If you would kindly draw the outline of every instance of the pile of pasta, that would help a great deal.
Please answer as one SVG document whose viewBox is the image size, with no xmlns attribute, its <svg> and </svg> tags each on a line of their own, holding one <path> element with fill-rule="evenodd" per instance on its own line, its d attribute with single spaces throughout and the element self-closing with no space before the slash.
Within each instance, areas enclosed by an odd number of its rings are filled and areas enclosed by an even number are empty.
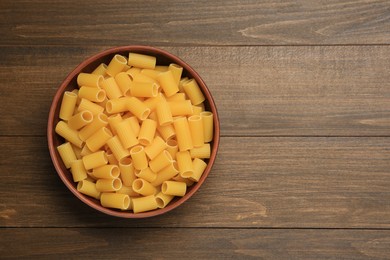
<svg viewBox="0 0 390 260">
<path fill-rule="evenodd" d="M 144 212 L 166 207 L 175 196 L 181 197 L 185 195 L 188 187 L 199 181 L 207 165 L 206 161 L 210 156 L 211 151 L 210 144 L 213 138 L 213 113 L 205 110 L 203 93 L 194 79 L 182 76 L 183 68 L 173 63 L 168 66 L 156 65 L 156 57 L 130 52 L 128 57 L 116 54 L 108 65 L 102 63 L 91 73 L 80 73 L 77 78 L 78 89 L 64 92 L 59 114 L 60 120 L 55 128 L 55 132 L 66 140 L 56 148 L 66 168 L 70 170 L 78 191 L 99 200 L 103 207 L 125 210 L 131 210 L 135 213 Z"/>
</svg>

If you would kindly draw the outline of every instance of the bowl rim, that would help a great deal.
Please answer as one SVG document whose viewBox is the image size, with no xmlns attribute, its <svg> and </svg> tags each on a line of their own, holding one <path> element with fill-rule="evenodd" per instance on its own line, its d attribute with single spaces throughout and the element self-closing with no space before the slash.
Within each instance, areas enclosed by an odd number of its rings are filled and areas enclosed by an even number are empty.
<svg viewBox="0 0 390 260">
<path fill-rule="evenodd" d="M 220 123 L 217 108 L 214 100 L 207 86 L 203 80 L 195 70 L 191 66 L 175 55 L 163 49 L 145 45 L 128 45 L 109 48 L 97 53 L 84 60 L 71 71 L 65 78 L 56 91 L 51 104 L 48 119 L 47 132 L 48 146 L 51 159 L 58 175 L 65 185 L 76 197 L 89 206 L 102 213 L 112 216 L 124 218 L 146 218 L 160 215 L 168 212 L 178 207 L 192 197 L 200 187 L 208 176 L 214 164 L 219 147 L 220 137 Z M 55 111 L 60 103 L 60 101 L 67 86 L 86 66 L 106 56 L 122 52 L 138 52 L 158 54 L 164 56 L 173 62 L 183 67 L 191 77 L 195 79 L 209 103 L 211 112 L 213 113 L 214 125 L 214 132 L 212 149 L 210 158 L 204 173 L 201 178 L 184 196 L 180 198 L 173 204 L 169 204 L 165 208 L 139 213 L 134 213 L 130 211 L 119 211 L 114 209 L 106 208 L 98 204 L 93 203 L 87 196 L 79 192 L 75 186 L 73 180 L 71 181 L 65 177 L 65 173 L 63 173 L 60 165 L 60 161 L 56 151 L 53 138 L 56 134 L 54 130 Z"/>
</svg>

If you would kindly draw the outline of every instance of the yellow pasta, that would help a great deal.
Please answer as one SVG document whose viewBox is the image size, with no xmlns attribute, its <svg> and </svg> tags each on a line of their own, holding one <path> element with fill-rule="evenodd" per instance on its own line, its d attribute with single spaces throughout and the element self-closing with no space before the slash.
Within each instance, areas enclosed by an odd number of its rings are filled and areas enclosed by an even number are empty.
<svg viewBox="0 0 390 260">
<path fill-rule="evenodd" d="M 135 116 L 141 120 L 146 120 L 149 115 L 151 111 L 144 103 L 137 98 L 135 97 L 131 97 L 127 100 L 126 105 L 129 111 L 135 115 Z"/>
<path fill-rule="evenodd" d="M 185 195 L 187 186 L 186 183 L 182 182 L 174 181 L 165 181 L 164 183 L 163 181 L 161 192 L 166 195 L 179 196 L 181 197 Z"/>
<path fill-rule="evenodd" d="M 82 160 L 78 159 L 80 160 L 74 160 L 71 162 L 71 166 L 70 166 L 73 179 L 74 182 L 78 182 L 87 178 L 87 173 L 83 163 Z"/>
<path fill-rule="evenodd" d="M 101 204 L 103 207 L 112 208 L 123 210 L 127 210 L 129 208 L 130 204 L 130 199 L 128 195 L 127 194 L 113 193 L 107 193 L 105 192 L 101 194 L 100 200 Z"/>
<path fill-rule="evenodd" d="M 124 120 L 128 121 L 136 137 L 138 137 L 140 130 L 140 126 L 138 121 L 136 117 L 132 116 L 133 117 L 130 117 Z"/>
<path fill-rule="evenodd" d="M 194 171 L 191 157 L 189 152 L 187 151 L 176 152 L 176 158 L 180 174 L 181 177 L 186 178 L 192 176 Z"/>
<path fill-rule="evenodd" d="M 125 72 L 120 72 L 114 77 L 116 82 L 119 87 L 121 91 L 124 96 L 127 96 L 131 93 L 129 93 L 132 82 L 132 81 L 129 75 Z"/>
<path fill-rule="evenodd" d="M 193 108 L 193 115 L 200 115 L 202 111 L 203 112 L 204 111 L 201 107 L 197 106 L 192 106 Z"/>
<path fill-rule="evenodd" d="M 193 113 L 193 107 L 190 100 L 185 100 L 183 101 L 172 101 L 168 102 L 168 105 L 170 109 L 172 116 L 183 116 L 192 115 Z"/>
<path fill-rule="evenodd" d="M 58 146 L 57 145 L 57 150 L 64 164 L 67 169 L 71 168 L 71 163 L 76 160 L 77 160 L 76 156 L 73 150 L 72 145 L 68 142 L 65 143 Z"/>
<path fill-rule="evenodd" d="M 145 147 L 145 152 L 148 157 L 152 160 L 166 148 L 167 148 L 167 144 L 165 142 L 161 137 L 157 136 L 158 137 L 155 137 L 153 141 L 150 145 Z"/>
<path fill-rule="evenodd" d="M 134 168 L 138 170 L 140 170 L 144 169 L 148 167 L 148 162 L 144 149 L 144 147 L 140 145 L 133 147 L 130 151 L 130 153 L 133 163 Z"/>
<path fill-rule="evenodd" d="M 68 141 L 77 147 L 81 148 L 83 144 L 83 141 L 78 137 L 78 133 L 77 131 L 72 129 L 63 121 L 59 121 L 56 126 L 55 128 L 55 132 L 66 140 Z"/>
<path fill-rule="evenodd" d="M 94 115 L 99 114 L 104 112 L 104 108 L 84 98 L 82 98 L 79 105 L 77 109 L 77 111 L 81 112 L 82 111 L 88 110 L 89 111 Z"/>
<path fill-rule="evenodd" d="M 107 66 L 105 63 L 101 63 L 91 74 L 100 75 L 104 76 L 106 74 Z"/>
<path fill-rule="evenodd" d="M 135 175 L 139 178 L 143 178 L 141 179 L 145 180 L 150 183 L 154 181 L 156 179 L 157 175 L 156 173 L 152 171 L 149 167 L 148 167 L 144 169 L 139 171 L 135 171 Z"/>
<path fill-rule="evenodd" d="M 92 174 L 95 178 L 112 179 L 114 179 L 119 178 L 120 172 L 119 167 L 115 165 L 103 165 L 103 166 L 96 168 L 93 169 Z"/>
<path fill-rule="evenodd" d="M 107 156 L 106 156 L 104 151 L 99 151 L 94 153 L 93 153 L 83 156 L 82 160 L 84 165 L 85 169 L 88 170 L 102 166 L 107 164 L 108 162 Z"/>
<path fill-rule="evenodd" d="M 85 86 L 99 88 L 101 87 L 101 84 L 104 79 L 102 75 L 99 75 L 87 73 L 79 73 L 78 77 L 77 78 L 77 83 L 81 88 L 81 86 Z"/>
<path fill-rule="evenodd" d="M 83 194 L 98 199 L 100 199 L 101 192 L 96 189 L 96 184 L 90 181 L 86 180 L 82 180 L 78 182 L 77 186 L 77 190 Z"/>
<path fill-rule="evenodd" d="M 206 163 L 202 160 L 198 158 L 195 158 L 193 161 L 193 170 L 194 168 L 193 174 L 188 178 L 193 181 L 198 182 L 207 166 L 207 163 Z"/>
<path fill-rule="evenodd" d="M 86 145 L 90 151 L 95 152 L 105 145 L 106 143 L 113 135 L 110 130 L 106 127 L 102 127 L 88 138 L 86 141 Z"/>
<path fill-rule="evenodd" d="M 72 144 L 72 148 L 74 152 L 77 159 L 81 159 L 82 157 L 81 152 L 82 148 L 77 147 Z"/>
<path fill-rule="evenodd" d="M 204 140 L 205 142 L 209 142 L 213 140 L 213 115 L 211 112 L 207 111 L 203 112 L 201 112 L 200 115 L 202 118 L 204 130 Z"/>
<path fill-rule="evenodd" d="M 194 79 L 191 79 L 183 84 L 183 88 L 186 94 L 189 98 L 190 99 L 192 104 L 195 105 L 197 105 L 201 103 L 205 100 L 205 98 L 203 94 L 198 85 Z"/>
<path fill-rule="evenodd" d="M 145 146 L 150 145 L 153 140 L 156 131 L 157 125 L 156 121 L 149 119 L 145 119 L 142 123 L 138 137 L 139 143 Z"/>
<path fill-rule="evenodd" d="M 122 98 L 108 100 L 105 107 L 107 112 L 110 114 L 120 113 L 123 112 L 128 111 L 127 108 L 126 103 L 128 99 L 127 97 L 120 97 Z"/>
<path fill-rule="evenodd" d="M 109 116 L 107 119 L 108 123 L 110 127 L 110 129 L 115 136 L 116 134 L 116 125 L 123 121 L 123 120 L 120 114 L 116 114 Z"/>
<path fill-rule="evenodd" d="M 126 58 L 118 54 L 116 54 L 112 59 L 107 67 L 106 73 L 111 76 L 113 77 L 122 71 L 125 67 L 127 63 L 127 62 Z"/>
<path fill-rule="evenodd" d="M 129 156 L 129 151 L 123 147 L 117 135 L 114 136 L 107 140 L 107 144 L 110 149 L 114 155 L 117 160 L 119 161 L 123 158 Z"/>
<path fill-rule="evenodd" d="M 150 184 L 150 183 L 145 180 L 141 178 L 139 178 L 133 181 L 132 187 L 134 191 L 144 196 L 153 195 L 156 193 L 156 188 Z"/>
<path fill-rule="evenodd" d="M 145 197 L 133 198 L 132 200 L 132 204 L 133 212 L 135 213 L 139 213 L 153 210 L 158 208 L 158 206 L 155 198 L 154 195 L 150 195 Z"/>
<path fill-rule="evenodd" d="M 165 208 L 169 203 L 175 196 L 171 195 L 167 195 L 162 193 L 163 192 L 159 192 L 155 197 L 157 204 L 159 208 Z"/>
<path fill-rule="evenodd" d="M 110 78 L 106 78 L 101 84 L 103 89 L 106 93 L 108 99 L 117 99 L 123 96 L 121 90 L 113 77 L 108 77 Z"/>
<path fill-rule="evenodd" d="M 167 102 L 166 101 L 162 101 L 156 105 L 156 112 L 158 120 L 160 126 L 166 126 L 170 124 L 172 124 L 173 120 L 172 113 Z"/>
<path fill-rule="evenodd" d="M 99 88 L 93 87 L 82 86 L 79 90 L 78 92 L 78 96 L 81 98 L 84 98 L 90 101 L 95 102 L 102 102 L 105 100 L 106 96 L 106 95 L 105 91 Z"/>
<path fill-rule="evenodd" d="M 94 153 L 91 151 L 90 150 L 87 145 L 84 145 L 81 150 L 80 155 L 83 157 L 87 155 Z"/>
<path fill-rule="evenodd" d="M 137 193 L 136 193 L 131 186 L 125 186 L 123 182 L 122 188 L 117 191 L 115 192 L 117 193 L 130 195 L 128 196 L 132 197 L 138 197 L 141 195 Z"/>
<path fill-rule="evenodd" d="M 179 93 L 179 92 L 171 96 L 166 99 L 168 102 L 181 101 L 185 101 L 186 99 L 185 93 Z"/>
<path fill-rule="evenodd" d="M 147 99 L 147 100 L 144 101 L 144 104 L 152 111 L 154 111 L 158 103 L 159 103 L 165 100 L 165 98 L 162 93 L 159 93 L 156 97 L 152 97 Z"/>
<path fill-rule="evenodd" d="M 112 165 L 118 165 L 119 162 L 118 161 L 115 157 L 111 150 L 109 149 L 106 150 L 106 154 L 108 161 L 108 163 Z"/>
<path fill-rule="evenodd" d="M 87 125 L 80 130 L 78 134 L 79 138 L 83 141 L 87 140 L 90 136 L 91 136 L 97 131 L 103 127 L 107 126 L 108 122 L 107 119 L 107 115 L 100 113 L 101 114 L 96 114 L 93 118 L 92 122 Z"/>
<path fill-rule="evenodd" d="M 69 91 L 65 91 L 61 104 L 59 115 L 59 118 L 63 120 L 67 120 L 72 117 L 73 113 L 75 109 L 78 97 L 77 94 L 74 93 Z"/>
<path fill-rule="evenodd" d="M 188 187 L 194 184 L 194 181 L 190 180 L 192 179 L 186 178 L 181 177 L 181 175 L 179 174 L 172 178 L 173 181 L 181 182 L 185 183 L 187 187 Z"/>
<path fill-rule="evenodd" d="M 185 151 L 193 148 L 192 140 L 188 122 L 186 117 L 178 117 L 180 118 L 176 118 L 173 122 L 176 133 L 176 136 L 180 152 L 181 151 Z"/>
<path fill-rule="evenodd" d="M 166 149 L 170 154 L 173 159 L 176 159 L 176 153 L 178 152 L 178 148 L 177 141 L 172 139 L 166 141 Z"/>
<path fill-rule="evenodd" d="M 127 73 L 131 79 L 132 80 L 134 80 L 135 76 L 139 74 L 140 74 L 141 70 L 141 69 L 136 67 L 132 67 L 126 71 L 126 75 Z"/>
<path fill-rule="evenodd" d="M 203 146 L 204 142 L 204 132 L 203 121 L 201 117 L 201 116 L 196 115 L 188 118 L 188 122 L 191 134 L 193 146 L 195 147 L 199 147 Z"/>
<path fill-rule="evenodd" d="M 134 174 L 134 169 L 131 158 L 125 157 L 126 158 L 122 158 L 119 162 L 120 174 L 123 184 L 123 185 L 131 187 L 133 182 L 136 178 L 135 173 Z"/>
<path fill-rule="evenodd" d="M 179 173 L 178 166 L 176 161 L 172 161 L 169 165 L 157 173 L 157 175 L 156 179 L 152 182 L 150 183 L 154 186 L 158 186 L 162 184 L 165 181 L 169 180 L 175 176 Z"/>
<path fill-rule="evenodd" d="M 162 72 L 154 69 L 142 69 L 141 72 L 141 74 L 145 75 L 156 80 L 157 76 Z"/>
<path fill-rule="evenodd" d="M 130 90 L 131 95 L 135 97 L 156 97 L 158 93 L 158 89 L 159 87 L 157 84 L 149 82 L 139 82 L 133 81 L 135 82 L 132 82 Z"/>
<path fill-rule="evenodd" d="M 183 77 L 185 78 L 180 79 L 179 84 L 179 92 L 184 93 L 185 93 L 184 90 L 183 85 L 190 80 L 188 77 Z"/>
<path fill-rule="evenodd" d="M 176 82 L 174 77 L 172 73 L 173 72 L 169 70 L 165 72 L 161 72 L 157 77 L 157 80 L 162 88 L 166 96 L 169 97 L 173 95 L 179 91 L 178 83 Z"/>
<path fill-rule="evenodd" d="M 112 178 L 114 179 L 98 179 L 96 182 L 96 189 L 101 192 L 111 192 L 119 190 L 122 186 L 122 184 L 121 179 L 117 178 Z"/>
<path fill-rule="evenodd" d="M 68 121 L 68 126 L 73 129 L 76 130 L 77 130 L 92 122 L 93 118 L 93 114 L 91 112 L 87 111 L 82 111 L 72 116 Z"/>
<path fill-rule="evenodd" d="M 154 69 L 156 65 L 156 57 L 151 56 L 142 54 L 134 53 L 130 52 L 129 54 L 128 61 L 128 65 L 139 68 L 144 69 Z"/>
<path fill-rule="evenodd" d="M 164 126 L 158 126 L 157 129 L 158 132 L 165 141 L 167 141 L 175 137 L 176 135 L 176 134 L 175 130 L 172 124 Z"/>
<path fill-rule="evenodd" d="M 139 142 L 134 132 L 133 131 L 129 121 L 128 120 L 124 120 L 115 125 L 117 134 L 121 142 L 121 143 L 125 149 L 129 149 L 129 148 L 138 144 Z"/>
<path fill-rule="evenodd" d="M 169 165 L 172 161 L 172 158 L 169 152 L 165 150 L 160 153 L 160 154 L 156 156 L 153 160 L 149 161 L 149 166 L 153 172 L 158 172 Z"/>
<path fill-rule="evenodd" d="M 180 81 L 183 69 L 183 67 L 181 67 L 181 66 L 177 64 L 171 63 L 168 68 L 172 73 L 174 79 L 178 87 Z"/>
<path fill-rule="evenodd" d="M 191 149 L 190 152 L 192 158 L 210 158 L 211 152 L 211 148 L 209 143 L 207 143 L 203 145 L 202 146 Z"/>
</svg>

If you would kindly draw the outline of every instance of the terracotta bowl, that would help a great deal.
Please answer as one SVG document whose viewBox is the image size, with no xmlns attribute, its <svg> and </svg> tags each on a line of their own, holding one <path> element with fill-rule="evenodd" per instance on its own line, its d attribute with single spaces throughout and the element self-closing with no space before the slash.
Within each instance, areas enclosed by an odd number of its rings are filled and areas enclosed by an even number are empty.
<svg viewBox="0 0 390 260">
<path fill-rule="evenodd" d="M 186 63 L 174 55 L 164 50 L 147 46 L 123 46 L 106 50 L 95 55 L 85 60 L 79 65 L 68 75 L 60 86 L 55 95 L 49 112 L 47 135 L 50 155 L 56 170 L 60 178 L 72 193 L 83 202 L 89 206 L 99 211 L 112 216 L 127 218 L 144 218 L 159 215 L 175 209 L 190 198 L 197 191 L 207 178 L 215 161 L 219 144 L 220 132 L 219 120 L 216 106 L 209 90 L 204 82 L 197 72 Z M 70 171 L 66 169 L 57 151 L 56 147 L 64 142 L 63 138 L 56 134 L 54 129 L 59 119 L 59 111 L 62 98 L 64 92 L 77 88 L 76 77 L 81 72 L 91 73 L 96 67 L 103 62 L 108 64 L 115 54 L 120 54 L 127 57 L 129 52 L 133 52 L 156 56 L 158 65 L 168 65 L 171 63 L 175 63 L 183 67 L 183 75 L 196 80 L 206 98 L 205 105 L 206 110 L 211 111 L 214 115 L 214 136 L 211 145 L 211 155 L 210 159 L 206 161 L 208 164 L 199 182 L 195 183 L 187 189 L 187 193 L 181 198 L 177 197 L 169 203 L 166 208 L 153 210 L 148 212 L 134 214 L 132 211 L 122 211 L 103 207 L 98 200 L 85 195 L 77 191 L 76 186 L 78 184 L 73 181 Z"/>
</svg>

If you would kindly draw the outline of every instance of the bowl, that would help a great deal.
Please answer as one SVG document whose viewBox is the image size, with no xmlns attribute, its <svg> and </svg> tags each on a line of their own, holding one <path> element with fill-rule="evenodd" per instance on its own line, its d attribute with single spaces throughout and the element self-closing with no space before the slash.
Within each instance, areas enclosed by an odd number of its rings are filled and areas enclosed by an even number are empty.
<svg viewBox="0 0 390 260">
<path fill-rule="evenodd" d="M 160 215 L 170 211 L 178 207 L 194 195 L 205 181 L 209 174 L 216 158 L 219 144 L 220 132 L 219 120 L 216 106 L 210 92 L 205 83 L 195 70 L 185 62 L 176 56 L 164 50 L 148 46 L 133 46 L 124 46 L 112 48 L 101 52 L 87 59 L 77 66 L 65 79 L 59 87 L 53 99 L 50 109 L 48 120 L 47 136 L 50 155 L 55 168 L 59 176 L 68 189 L 80 200 L 89 206 L 101 212 L 111 216 L 126 218 L 145 218 Z M 213 113 L 214 121 L 214 132 L 213 141 L 210 143 L 211 147 L 211 154 L 210 159 L 206 160 L 207 166 L 202 176 L 199 181 L 188 188 L 186 194 L 182 197 L 175 197 L 165 208 L 139 213 L 134 213 L 131 211 L 124 211 L 103 207 L 98 200 L 80 193 L 77 189 L 77 183 L 73 182 L 71 173 L 65 166 L 56 148 L 60 144 L 64 143 L 64 139 L 55 133 L 54 129 L 59 120 L 59 113 L 62 97 L 65 91 L 69 91 L 78 88 L 76 80 L 79 73 L 83 72 L 88 73 L 92 72 L 99 64 L 103 63 L 108 64 L 116 53 L 127 57 L 129 52 L 132 52 L 149 55 L 154 55 L 157 59 L 157 65 L 168 65 L 171 63 L 175 63 L 183 67 L 183 72 L 182 77 L 186 76 L 190 78 L 194 78 L 198 84 L 206 99 L 204 103 L 205 109 Z"/>
</svg>

